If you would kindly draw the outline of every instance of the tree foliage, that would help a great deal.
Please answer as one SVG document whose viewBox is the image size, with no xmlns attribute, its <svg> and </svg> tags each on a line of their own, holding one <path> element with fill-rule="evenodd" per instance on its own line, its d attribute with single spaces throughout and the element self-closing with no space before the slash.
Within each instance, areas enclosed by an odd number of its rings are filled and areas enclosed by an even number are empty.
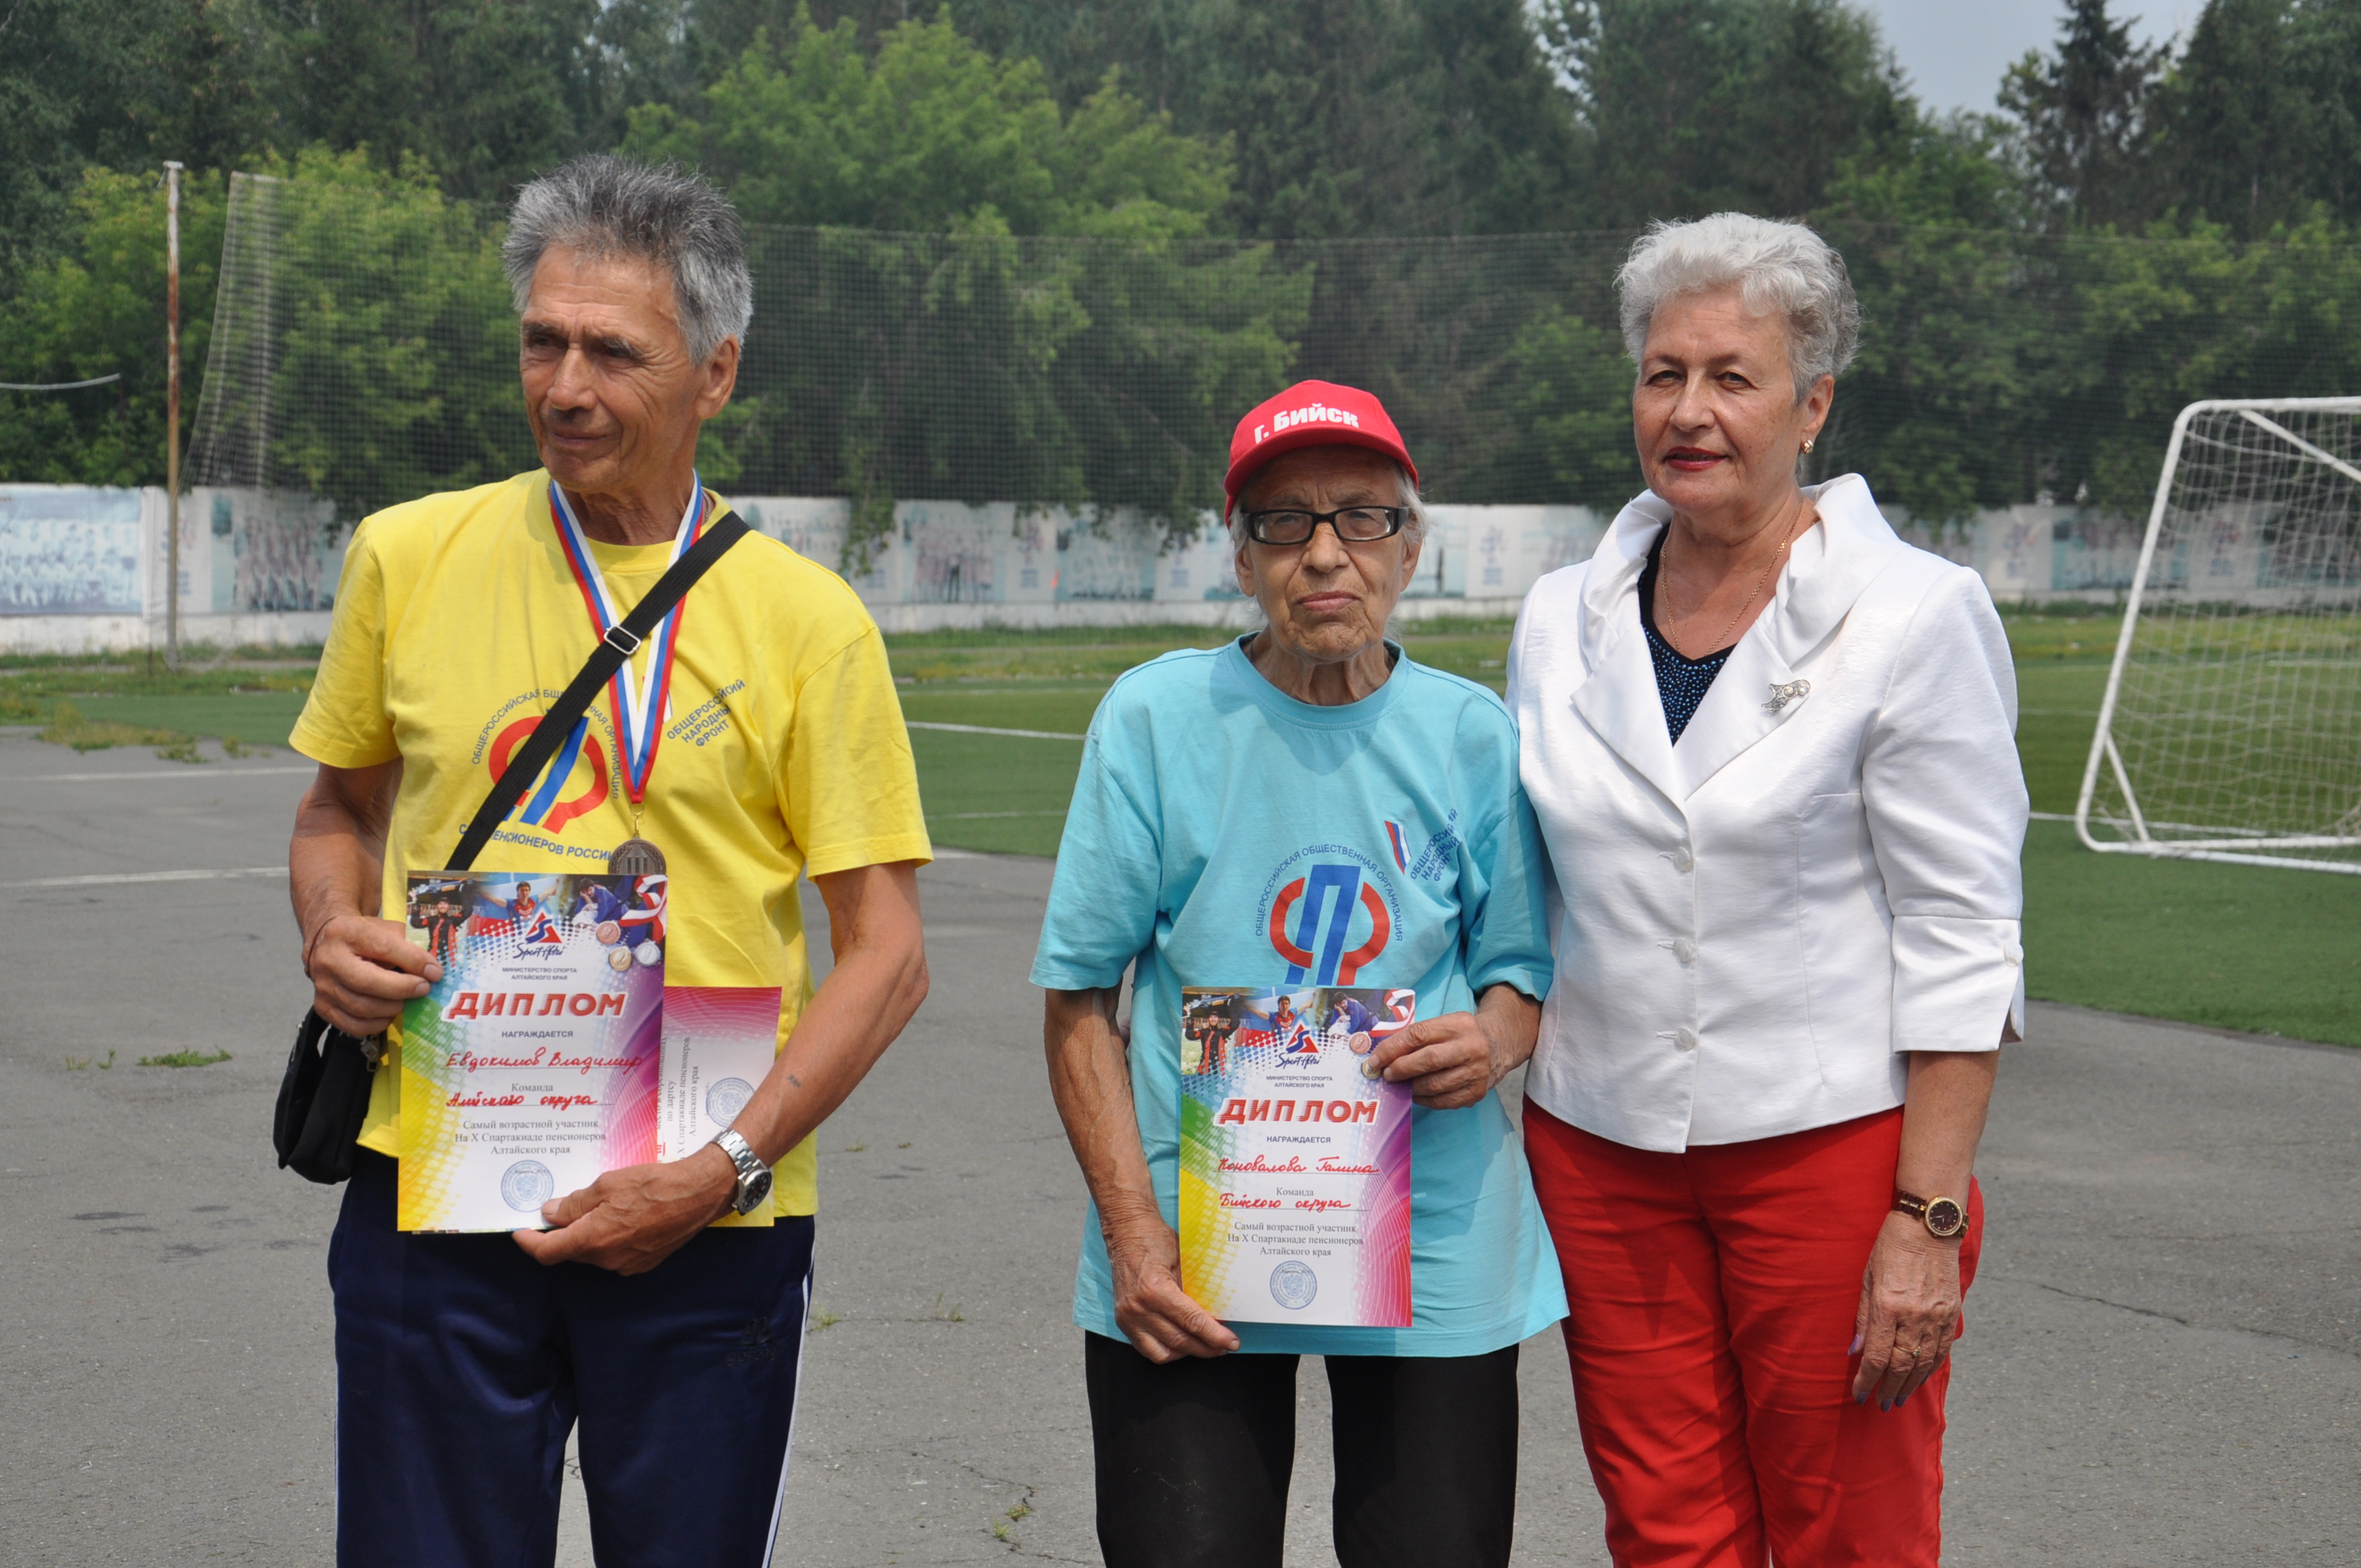
<svg viewBox="0 0 2361 1568">
<path fill-rule="evenodd" d="M 1119 68 L 1124 84 L 1189 135 L 1230 145 L 1235 160 L 1235 194 L 1224 220 L 1232 233 L 1269 237 L 1519 232 L 1580 226 L 1572 119 L 1517 0 L 960 0 L 951 12 L 961 28 L 1002 58 L 1038 58 L 1054 94 L 1070 106 L 1090 96 Z M 866 37 L 885 31 L 903 8 L 898 0 L 814 0 L 816 14 L 855 21 Z"/>
<path fill-rule="evenodd" d="M 0 392 L 0 473 L 23 481 L 131 486 L 161 482 L 164 469 L 167 391 L 165 192 L 155 176 L 94 168 L 85 171 L 69 203 L 72 245 L 38 258 L 24 272 L 16 297 L 0 314 L 0 378 L 41 383 L 70 382 L 120 373 L 115 384 L 60 393 Z M 183 181 L 183 450 L 208 345 L 208 323 L 225 220 L 220 176 L 199 173 Z"/>
<path fill-rule="evenodd" d="M 396 499 L 484 482 L 533 465 L 517 386 L 515 325 L 498 261 L 498 230 L 476 212 L 447 201 L 431 171 L 416 159 L 389 172 L 360 153 L 308 152 L 238 186 L 247 243 L 268 249 L 269 263 L 227 267 L 213 362 L 240 368 L 210 383 L 202 413 L 229 469 L 221 480 L 294 487 L 336 500 L 346 520 Z"/>
<path fill-rule="evenodd" d="M 726 187 L 743 217 L 752 222 L 906 231 L 1118 236 L 1144 239 L 1201 236 L 1229 196 L 1229 169 L 1222 148 L 1173 133 L 1169 115 L 1154 114 L 1111 79 L 1067 114 L 1050 93 L 1038 60 L 997 60 L 951 27 L 949 15 L 897 25 L 867 51 L 851 17 L 823 30 L 800 11 L 777 44 L 763 31 L 706 92 L 693 112 L 654 104 L 634 112 L 625 150 L 698 167 Z"/>
<path fill-rule="evenodd" d="M 1132 507 L 1183 533 L 1217 482 L 1224 415 L 1283 376 L 1309 282 L 1277 275 L 1264 247 L 1198 247 L 1231 194 L 1224 148 L 1180 135 L 1111 78 L 1067 113 L 1033 60 L 995 60 L 941 17 L 896 24 L 865 50 L 852 17 L 822 29 L 800 11 L 779 43 L 762 30 L 690 113 L 658 104 L 634 115 L 630 149 L 698 165 L 726 184 L 743 214 L 756 223 L 818 226 L 759 234 L 763 276 L 802 284 L 764 293 L 735 407 L 709 438 L 706 465 L 718 480 L 848 494 L 856 501 L 850 560 L 858 566 L 888 524 L 896 497 L 934 496 Z"/>
<path fill-rule="evenodd" d="M 2151 93 L 2165 69 L 2167 50 L 2133 43 L 2128 24 L 2111 16 L 2106 0 L 2070 0 L 2056 53 L 2032 52 L 2010 67 L 2001 85 L 1998 103 L 2021 125 L 2030 196 L 2079 227 L 2118 223 L 2142 210 L 2148 140 L 2152 134 Z"/>
<path fill-rule="evenodd" d="M 1869 18 L 1841 0 L 1548 0 L 1543 25 L 1587 139 L 1587 192 L 1590 213 L 1605 227 L 1729 210 L 1800 217 L 1819 208 L 1847 165 L 1894 162 L 1905 156 L 1919 116 Z"/>
<path fill-rule="evenodd" d="M 2316 204 L 2348 219 L 2361 214 L 2361 4 L 2354 0 L 2214 0 L 2198 18 L 2186 49 L 2155 94 L 2156 173 L 2175 206 L 2255 237 L 2277 225 L 2301 223 Z"/>
<path fill-rule="evenodd" d="M 708 432 L 708 477 L 742 490 L 852 497 L 858 544 L 887 525 L 895 499 L 933 496 L 1128 509 L 1180 530 L 1216 497 L 1229 419 L 1294 376 L 1321 375 L 1377 389 L 1411 435 L 1437 499 L 1617 501 L 1637 484 L 1609 279 L 1636 226 L 1728 208 L 1809 219 L 1846 255 L 1865 308 L 1862 349 L 1814 464 L 1867 472 L 1883 495 L 1930 518 L 2047 495 L 2133 505 L 2147 487 L 2171 410 L 2193 396 L 2361 388 L 2361 0 L 2209 0 L 2182 40 L 2142 47 L 2110 0 L 2059 0 L 2057 43 L 2012 66 L 1989 115 L 1933 117 L 1913 98 L 1868 15 L 1848 0 L 166 0 L 0 1 L 0 380 L 126 377 L 93 392 L 0 397 L 0 475 L 151 483 L 162 476 L 160 159 L 187 161 L 187 366 L 258 347 L 208 339 L 229 169 L 261 170 L 291 271 L 254 409 L 224 408 L 270 472 L 361 506 L 530 462 L 515 404 L 512 328 L 493 261 L 500 210 L 517 182 L 575 151 L 610 147 L 694 163 L 725 184 L 751 224 L 760 284 L 740 399 Z"/>
</svg>

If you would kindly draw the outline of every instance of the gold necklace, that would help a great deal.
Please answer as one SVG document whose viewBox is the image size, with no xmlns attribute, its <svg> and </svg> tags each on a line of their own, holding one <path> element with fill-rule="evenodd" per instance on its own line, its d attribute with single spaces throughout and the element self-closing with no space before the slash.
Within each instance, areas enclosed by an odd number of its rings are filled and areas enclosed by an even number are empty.
<svg viewBox="0 0 2361 1568">
<path fill-rule="evenodd" d="M 1747 597 L 1723 626 L 1719 634 L 1699 657 L 1704 657 L 1730 646 L 1729 636 L 1760 595 L 1763 586 L 1786 553 L 1799 529 L 1792 521 L 1773 554 L 1758 574 Z M 1685 627 L 1704 606 L 1702 598 L 1696 609 L 1681 617 L 1675 625 Z M 1796 521 L 1810 518 L 1813 510 L 1807 501 L 1798 513 Z"/>
</svg>

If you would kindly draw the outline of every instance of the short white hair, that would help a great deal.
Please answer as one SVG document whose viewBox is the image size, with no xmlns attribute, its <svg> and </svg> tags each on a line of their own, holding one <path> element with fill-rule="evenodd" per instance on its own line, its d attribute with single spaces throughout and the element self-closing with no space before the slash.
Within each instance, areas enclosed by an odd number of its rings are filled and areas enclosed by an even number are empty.
<svg viewBox="0 0 2361 1568">
<path fill-rule="evenodd" d="M 703 177 L 672 164 L 650 165 L 605 153 L 577 157 L 522 188 L 512 206 L 502 248 L 502 268 L 520 314 L 527 308 L 534 273 L 544 252 L 551 247 L 573 249 L 592 257 L 622 256 L 663 267 L 672 277 L 680 327 L 691 359 L 701 366 L 731 336 L 742 340 L 753 313 L 752 285 L 738 214 L 726 198 Z"/>
<path fill-rule="evenodd" d="M 1658 222 L 1636 242 L 1617 278 L 1623 337 L 1632 360 L 1639 363 L 1654 313 L 1669 300 L 1737 287 L 1749 312 L 1779 314 L 1784 323 L 1789 362 L 1798 400 L 1823 377 L 1834 377 L 1850 366 L 1858 345 L 1861 313 L 1840 255 L 1807 225 L 1725 211 L 1690 223 Z"/>
<path fill-rule="evenodd" d="M 1428 526 L 1428 515 L 1416 484 L 1400 461 L 1389 458 L 1397 477 L 1400 496 L 1400 503 L 1410 514 L 1405 521 L 1401 535 L 1407 543 L 1415 543 L 1422 540 Z M 1249 542 L 1245 532 L 1245 496 L 1261 477 L 1258 473 L 1249 478 L 1237 505 L 1233 508 L 1228 520 L 1228 529 L 1234 548 L 1242 548 Z"/>
</svg>

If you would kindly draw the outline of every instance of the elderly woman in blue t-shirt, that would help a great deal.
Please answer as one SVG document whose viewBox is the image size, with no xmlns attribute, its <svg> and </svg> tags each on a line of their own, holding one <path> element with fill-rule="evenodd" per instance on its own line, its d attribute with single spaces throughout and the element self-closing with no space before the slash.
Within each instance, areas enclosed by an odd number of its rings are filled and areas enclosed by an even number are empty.
<svg viewBox="0 0 2361 1568">
<path fill-rule="evenodd" d="M 1518 783 L 1517 736 L 1500 702 L 1480 686 L 1414 664 L 1383 633 L 1416 568 L 1424 521 L 1409 452 L 1374 396 L 1309 381 L 1255 409 L 1237 427 L 1225 486 L 1240 587 L 1260 605 L 1266 626 L 1215 651 L 1168 654 L 1118 680 L 1092 724 L 1032 978 L 1048 990 L 1046 1032 L 1053 1093 L 1093 1199 L 1075 1291 L 1094 1439 L 1099 1541 L 1110 1568 L 1279 1563 L 1293 1458 L 1297 1357 L 1324 1355 L 1334 1409 L 1336 1552 L 1345 1568 L 1506 1564 L 1515 1497 L 1517 1344 L 1564 1315 L 1564 1293 L 1499 1082 L 1530 1056 L 1551 972 L 1535 826 Z M 1179 1235 L 1184 1085 L 1242 1062 L 1400 1084 L 1415 1104 L 1389 1112 L 1408 1141 L 1406 1248 L 1397 1207 L 1364 1202 L 1356 1276 L 1350 1245 L 1257 1263 L 1251 1290 L 1225 1323 L 1190 1293 Z M 1291 1208 L 1327 1203 L 1334 1171 L 1394 1168 L 1321 1156 L 1334 1128 L 1249 1126 L 1246 1102 L 1194 1100 L 1201 1144 L 1258 1131 L 1269 1151 L 1222 1169 L 1312 1171 Z M 1225 1037 L 1227 1049 L 1184 1051 L 1184 1011 Z M 1371 1258 L 1386 1246 L 1408 1271 L 1373 1284 Z M 1247 1197 L 1219 1174 L 1219 1219 Z M 1127 970 L 1135 990 L 1127 1037 L 1116 1008 Z"/>
</svg>

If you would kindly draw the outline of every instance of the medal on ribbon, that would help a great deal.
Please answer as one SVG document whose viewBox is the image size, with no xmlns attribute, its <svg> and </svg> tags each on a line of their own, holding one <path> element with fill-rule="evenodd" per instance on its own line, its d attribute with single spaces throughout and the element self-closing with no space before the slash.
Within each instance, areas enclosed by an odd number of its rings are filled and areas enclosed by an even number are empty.
<svg viewBox="0 0 2361 1568">
<path fill-rule="evenodd" d="M 667 705 L 675 647 L 685 600 L 674 606 L 651 634 L 644 674 L 635 681 L 627 659 L 609 681 L 619 749 L 618 764 L 630 799 L 635 806 L 642 800 L 658 746 Z M 625 618 L 615 604 L 561 487 L 553 480 L 549 488 L 553 523 L 588 609 L 595 635 L 602 639 Z M 708 506 L 701 480 L 693 473 L 691 496 L 674 542 L 671 561 L 675 562 L 696 541 L 707 522 Z"/>
</svg>

